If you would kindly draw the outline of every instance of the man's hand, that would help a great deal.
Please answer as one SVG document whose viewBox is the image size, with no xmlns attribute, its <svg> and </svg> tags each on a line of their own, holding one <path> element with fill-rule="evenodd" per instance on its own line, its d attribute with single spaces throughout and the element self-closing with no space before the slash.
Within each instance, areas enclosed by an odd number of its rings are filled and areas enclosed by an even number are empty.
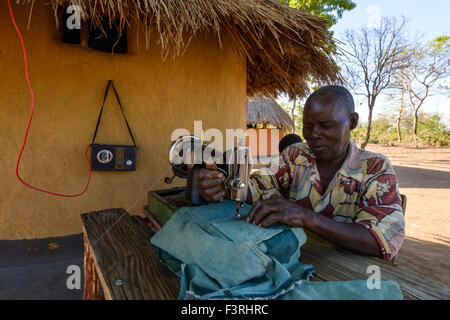
<svg viewBox="0 0 450 320">
<path fill-rule="evenodd" d="M 224 174 L 220 172 L 215 170 L 204 169 L 200 169 L 196 171 L 196 186 L 200 194 L 206 201 L 211 202 L 217 202 L 226 196 L 226 191 L 224 183 L 225 179 Z"/>
<path fill-rule="evenodd" d="M 245 219 L 247 222 L 266 227 L 278 222 L 289 225 L 293 227 L 307 227 L 312 218 L 313 211 L 298 204 L 291 202 L 284 198 L 280 197 L 266 200 L 259 200 L 252 208 Z"/>
</svg>

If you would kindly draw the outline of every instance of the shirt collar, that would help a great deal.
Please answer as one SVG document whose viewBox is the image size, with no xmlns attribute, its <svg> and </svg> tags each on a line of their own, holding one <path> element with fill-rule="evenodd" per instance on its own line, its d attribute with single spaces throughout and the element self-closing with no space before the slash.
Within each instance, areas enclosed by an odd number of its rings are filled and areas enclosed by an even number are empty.
<svg viewBox="0 0 450 320">
<path fill-rule="evenodd" d="M 347 177 L 355 179 L 361 182 L 362 180 L 362 165 L 360 157 L 360 150 L 352 140 L 350 140 L 349 149 L 346 157 L 343 164 L 338 172 Z"/>
</svg>

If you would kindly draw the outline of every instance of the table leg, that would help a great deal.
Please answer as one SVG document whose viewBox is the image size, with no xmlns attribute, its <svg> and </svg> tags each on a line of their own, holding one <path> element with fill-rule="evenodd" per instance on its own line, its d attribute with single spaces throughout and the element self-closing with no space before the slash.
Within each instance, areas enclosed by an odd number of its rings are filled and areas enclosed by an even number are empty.
<svg viewBox="0 0 450 320">
<path fill-rule="evenodd" d="M 95 268 L 94 261 L 89 246 L 86 235 L 84 233 L 84 289 L 83 300 L 101 300 L 102 298 L 100 290 L 100 281 L 99 277 Z"/>
</svg>

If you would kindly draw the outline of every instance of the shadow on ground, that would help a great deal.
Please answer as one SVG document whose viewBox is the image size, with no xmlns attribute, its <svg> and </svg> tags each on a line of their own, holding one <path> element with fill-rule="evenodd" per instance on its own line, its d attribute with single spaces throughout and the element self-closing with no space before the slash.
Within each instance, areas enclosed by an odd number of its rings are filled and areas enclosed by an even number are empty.
<svg viewBox="0 0 450 320">
<path fill-rule="evenodd" d="M 413 167 L 399 166 L 395 165 L 394 168 L 397 175 L 400 188 L 450 188 L 450 172 L 430 169 L 415 168 Z"/>
<path fill-rule="evenodd" d="M 71 236 L 51 238 L 27 240 L 0 240 L 0 299 L 29 300 L 33 299 L 40 300 L 77 300 L 82 299 L 83 291 L 83 234 L 71 235 Z M 67 273 L 67 268 L 72 265 L 80 266 L 81 276 L 81 289 L 77 289 L 69 290 L 67 286 L 67 279 L 72 275 Z"/>
</svg>

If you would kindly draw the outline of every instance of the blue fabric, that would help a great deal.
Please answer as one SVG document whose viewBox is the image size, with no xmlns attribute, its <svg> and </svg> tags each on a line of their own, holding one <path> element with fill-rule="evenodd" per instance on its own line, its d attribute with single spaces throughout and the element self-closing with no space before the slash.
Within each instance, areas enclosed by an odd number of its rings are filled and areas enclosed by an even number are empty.
<svg viewBox="0 0 450 320">
<path fill-rule="evenodd" d="M 310 282 L 304 281 L 295 284 L 295 286 L 289 291 L 279 297 L 280 300 L 398 300 L 402 299 L 402 293 L 396 282 L 392 280 L 386 281 L 380 281 L 380 289 L 368 289 L 366 280 L 355 280 L 353 281 L 321 282 Z"/>
<path fill-rule="evenodd" d="M 196 207 L 186 207 L 179 209 L 160 231 L 155 234 L 151 240 L 152 244 L 159 248 L 159 259 L 181 278 L 179 299 L 349 299 L 401 299 L 402 295 L 400 290 L 394 282 L 381 282 L 381 289 L 369 290 L 365 281 L 329 282 L 320 283 L 307 281 L 313 272 L 313 266 L 300 263 L 300 248 L 306 241 L 306 236 L 302 228 L 294 228 L 278 223 L 266 229 L 243 221 L 237 221 L 235 217 L 235 203 L 227 199 L 223 202 Z M 247 214 L 251 206 L 245 205 L 243 209 L 243 216 Z"/>
</svg>

